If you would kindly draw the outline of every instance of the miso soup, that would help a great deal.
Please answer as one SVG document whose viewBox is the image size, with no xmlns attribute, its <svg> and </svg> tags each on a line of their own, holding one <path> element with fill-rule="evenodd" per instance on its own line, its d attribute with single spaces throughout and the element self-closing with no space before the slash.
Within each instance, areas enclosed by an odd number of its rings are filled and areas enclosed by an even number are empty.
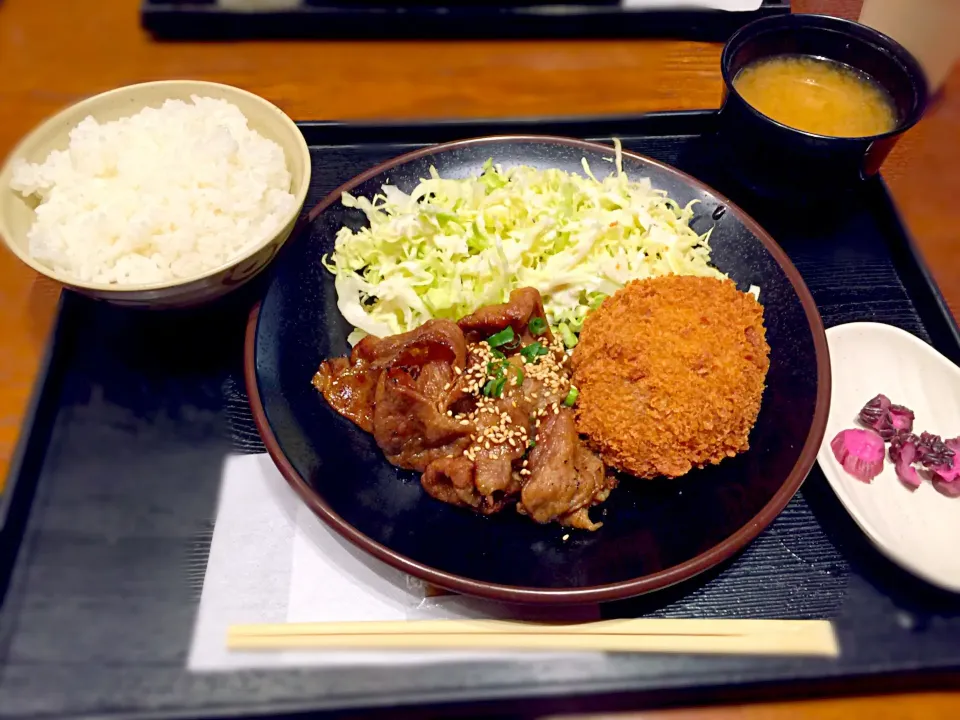
<svg viewBox="0 0 960 720">
<path fill-rule="evenodd" d="M 753 62 L 742 69 L 734 79 L 734 86 L 743 99 L 761 113 L 781 123 L 797 129 L 821 135 L 840 137 L 860 137 L 876 135 L 893 130 L 897 123 L 895 106 L 888 93 L 872 78 L 842 63 L 804 55 L 778 55 Z"/>
</svg>

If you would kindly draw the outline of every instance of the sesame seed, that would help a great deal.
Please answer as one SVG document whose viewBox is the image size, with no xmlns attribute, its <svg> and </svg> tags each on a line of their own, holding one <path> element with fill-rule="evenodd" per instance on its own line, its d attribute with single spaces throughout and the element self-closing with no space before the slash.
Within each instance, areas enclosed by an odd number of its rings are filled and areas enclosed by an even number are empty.
<svg viewBox="0 0 960 720">
<path fill-rule="evenodd" d="M 465 419 L 460 421 L 460 425 L 462 426 L 466 426 L 470 425 L 470 421 Z"/>
</svg>

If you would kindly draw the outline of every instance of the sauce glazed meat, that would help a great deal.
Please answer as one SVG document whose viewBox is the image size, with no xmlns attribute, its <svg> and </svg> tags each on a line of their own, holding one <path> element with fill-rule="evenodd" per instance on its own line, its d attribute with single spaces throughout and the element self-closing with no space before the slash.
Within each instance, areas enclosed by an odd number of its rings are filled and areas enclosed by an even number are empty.
<svg viewBox="0 0 960 720">
<path fill-rule="evenodd" d="M 369 335 L 356 345 L 350 357 L 324 361 L 312 382 L 335 410 L 371 434 L 390 462 L 396 466 L 422 472 L 421 485 L 433 498 L 487 515 L 499 512 L 509 505 L 538 523 L 555 523 L 593 531 L 601 525 L 590 520 L 588 509 L 604 501 L 617 482 L 598 457 L 577 435 L 572 407 L 577 395 L 570 383 L 569 360 L 561 342 L 550 333 L 539 292 L 529 287 L 512 291 L 508 303 L 483 307 L 458 322 L 432 319 L 413 331 L 380 339 Z"/>
</svg>

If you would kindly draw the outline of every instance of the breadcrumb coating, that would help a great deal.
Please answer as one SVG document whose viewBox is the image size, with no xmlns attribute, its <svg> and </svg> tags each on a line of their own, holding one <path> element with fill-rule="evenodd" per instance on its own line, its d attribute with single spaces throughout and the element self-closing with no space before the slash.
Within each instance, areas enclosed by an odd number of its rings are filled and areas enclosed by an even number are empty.
<svg viewBox="0 0 960 720">
<path fill-rule="evenodd" d="M 748 436 L 758 416 L 769 363 L 769 347 L 766 341 L 762 307 L 751 294 L 740 292 L 732 281 L 690 276 L 665 276 L 630 282 L 587 317 L 572 358 L 573 382 L 580 392 L 576 410 L 579 431 L 608 464 L 640 478 L 679 477 L 693 468 L 715 463 L 749 449 Z"/>
</svg>

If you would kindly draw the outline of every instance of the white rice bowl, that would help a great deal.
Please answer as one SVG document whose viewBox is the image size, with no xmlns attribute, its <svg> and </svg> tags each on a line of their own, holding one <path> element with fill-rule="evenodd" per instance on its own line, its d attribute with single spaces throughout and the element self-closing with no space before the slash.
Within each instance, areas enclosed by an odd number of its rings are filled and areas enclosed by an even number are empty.
<svg viewBox="0 0 960 720">
<path fill-rule="evenodd" d="M 147 108 L 133 116 L 101 124 L 89 116 L 70 131 L 68 149 L 51 153 L 42 164 L 19 162 L 13 167 L 11 187 L 26 197 L 37 197 L 36 220 L 27 235 L 29 254 L 40 263 L 80 281 L 121 285 L 158 283 L 194 277 L 222 266 L 276 233 L 296 205 L 282 147 L 249 128 L 246 119 L 237 106 L 223 100 L 193 96 L 190 103 L 169 99 L 159 108 Z"/>
</svg>

